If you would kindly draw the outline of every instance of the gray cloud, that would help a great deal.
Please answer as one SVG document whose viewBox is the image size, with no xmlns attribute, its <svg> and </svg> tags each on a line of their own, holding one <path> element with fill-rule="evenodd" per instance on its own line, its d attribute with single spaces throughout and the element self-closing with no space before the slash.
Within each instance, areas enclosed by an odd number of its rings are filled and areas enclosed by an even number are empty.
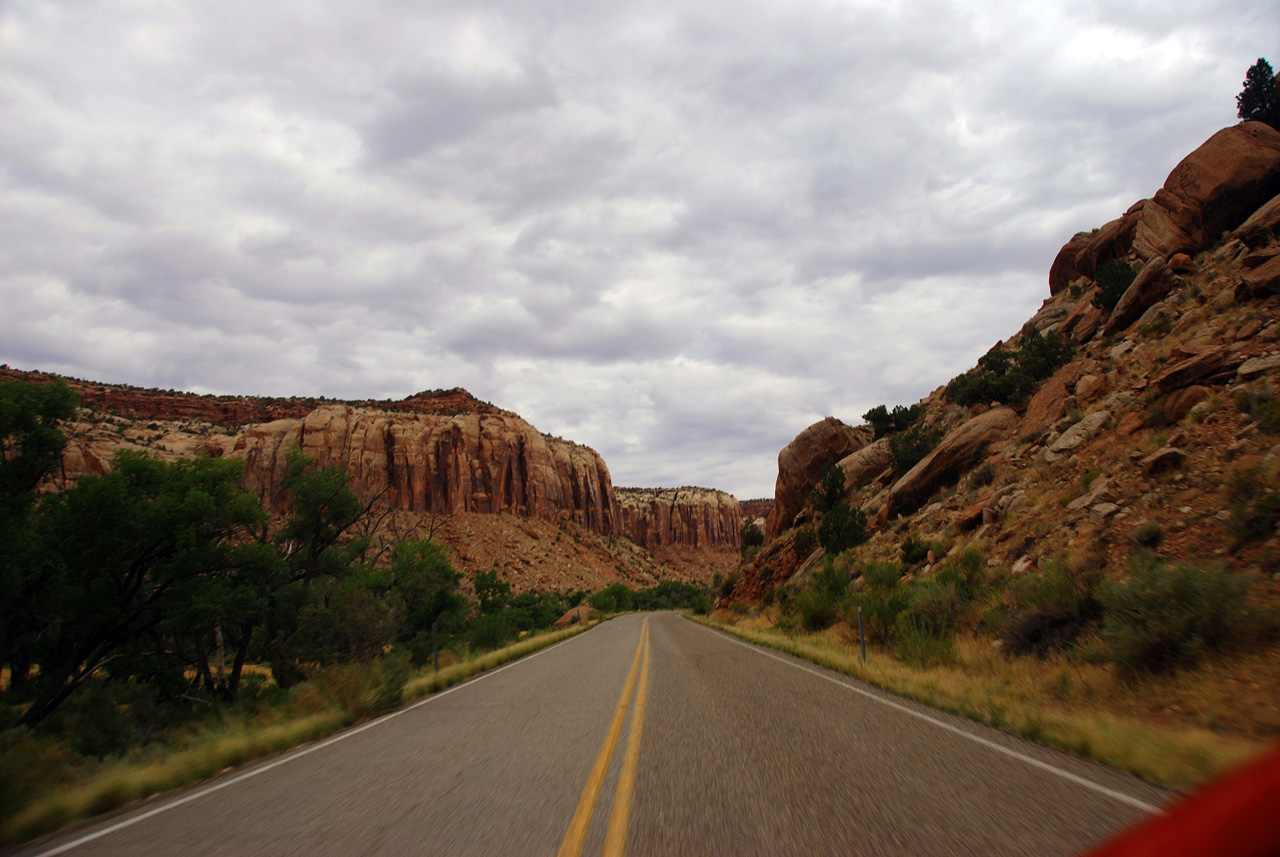
<svg viewBox="0 0 1280 857">
<path fill-rule="evenodd" d="M 74 8 L 22 0 L 0 14 L 0 296 L 0 361 L 102 380 L 210 392 L 382 397 L 459 384 L 553 432 L 598 448 L 620 484 L 704 484 L 748 496 L 771 494 L 778 450 L 809 423 L 829 413 L 855 423 L 872 404 L 914 401 L 973 363 L 993 342 L 1016 331 L 1047 293 L 1047 269 L 1060 244 L 1152 193 L 1179 159 L 1233 117 L 1243 71 L 1268 49 L 1280 3 L 946 3 L 617 2 L 248 4 L 143 7 L 107 0 Z"/>
</svg>

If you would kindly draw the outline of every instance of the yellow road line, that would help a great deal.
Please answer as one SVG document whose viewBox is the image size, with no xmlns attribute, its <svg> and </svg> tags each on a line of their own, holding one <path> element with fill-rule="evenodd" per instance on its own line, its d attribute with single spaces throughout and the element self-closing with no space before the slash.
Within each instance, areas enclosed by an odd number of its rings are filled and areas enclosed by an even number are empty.
<svg viewBox="0 0 1280 857">
<path fill-rule="evenodd" d="M 632 795 L 634 788 L 645 711 L 650 655 L 648 629 L 648 618 L 646 618 L 643 631 L 644 655 L 627 745 L 605 839 L 603 857 L 620 857 L 624 854 Z"/>
<path fill-rule="evenodd" d="M 648 621 L 646 617 L 639 643 L 604 743 L 585 786 L 557 857 L 579 857 L 601 787 L 618 742 L 635 683 L 636 675 L 647 640 Z"/>
</svg>

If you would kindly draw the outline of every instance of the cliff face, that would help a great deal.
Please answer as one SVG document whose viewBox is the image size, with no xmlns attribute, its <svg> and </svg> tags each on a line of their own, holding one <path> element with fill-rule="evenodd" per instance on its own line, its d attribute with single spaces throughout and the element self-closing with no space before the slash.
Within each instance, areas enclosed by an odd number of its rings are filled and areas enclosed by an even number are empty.
<svg viewBox="0 0 1280 857">
<path fill-rule="evenodd" d="M 958 406 L 940 388 L 923 401 L 922 423 L 941 438 L 934 450 L 906 473 L 894 469 L 884 440 L 859 445 L 856 430 L 829 418 L 805 430 L 780 454 L 777 493 L 764 548 L 749 557 L 734 598 L 753 599 L 816 566 L 821 551 L 801 529 L 819 518 L 806 499 L 825 462 L 837 461 L 846 475 L 847 499 L 867 515 L 872 537 L 858 552 L 859 559 L 899 560 L 907 532 L 924 539 L 940 553 L 912 573 L 926 574 L 946 557 L 974 546 L 990 566 L 1018 573 L 1065 556 L 1108 575 L 1123 574 L 1138 533 L 1158 544 L 1158 553 L 1172 562 L 1210 558 L 1235 571 L 1280 575 L 1280 537 L 1273 514 L 1264 510 L 1280 477 L 1280 162 L 1280 132 L 1250 121 L 1217 133 L 1175 167 L 1161 190 L 1100 229 L 1074 236 L 1061 250 L 1050 274 L 1050 298 L 1004 347 L 1017 350 L 1031 332 L 1059 332 L 1074 350 L 1073 357 L 1023 401 Z M 1112 309 L 1095 306 L 1097 268 L 1112 258 L 1130 263 L 1137 275 Z M 1280 597 L 1273 585 L 1266 598 Z"/>
<path fill-rule="evenodd" d="M 361 497 L 393 508 L 426 514 L 503 513 L 554 520 L 563 509 L 594 533 L 619 533 L 619 512 L 606 464 L 593 450 L 566 441 L 547 439 L 518 416 L 501 414 L 401 414 L 361 410 L 343 404 L 319 407 L 301 419 L 281 420 L 250 427 L 240 433 L 230 454 L 247 462 L 247 486 L 267 499 L 276 494 L 284 475 L 286 450 L 296 444 L 322 466 L 341 465 L 351 475 L 354 489 Z"/>
<path fill-rule="evenodd" d="M 644 547 L 677 546 L 736 549 L 739 543 L 742 512 L 736 498 L 723 492 L 708 489 L 686 487 L 677 489 L 618 489 L 617 494 L 623 533 Z"/>
</svg>

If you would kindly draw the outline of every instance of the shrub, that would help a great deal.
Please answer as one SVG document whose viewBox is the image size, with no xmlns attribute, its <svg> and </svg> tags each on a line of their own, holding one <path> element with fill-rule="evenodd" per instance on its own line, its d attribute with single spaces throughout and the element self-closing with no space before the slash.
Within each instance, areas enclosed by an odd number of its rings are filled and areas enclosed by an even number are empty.
<svg viewBox="0 0 1280 857">
<path fill-rule="evenodd" d="M 891 412 L 883 405 L 878 405 L 863 414 L 863 418 L 873 427 L 874 439 L 879 439 L 894 433 L 904 431 L 911 427 L 922 415 L 924 409 L 920 403 L 909 407 L 895 406 Z"/>
<path fill-rule="evenodd" d="M 1203 653 L 1220 649 L 1249 635 L 1257 625 L 1257 617 L 1247 600 L 1253 577 L 1233 574 L 1216 565 L 1198 566 L 1183 563 L 1171 569 L 1165 563 L 1151 559 L 1133 564 L 1128 581 L 1104 581 L 1099 593 L 1103 609 L 1102 636 L 1110 651 L 1111 658 L 1124 673 L 1173 671 L 1197 661 Z"/>
<path fill-rule="evenodd" d="M 878 643 L 885 642 L 892 637 L 899 614 L 907 608 L 912 594 L 900 584 L 902 569 L 898 564 L 881 562 L 869 562 L 863 570 L 864 589 L 856 596 L 856 606 L 862 609 L 864 626 L 868 640 Z"/>
<path fill-rule="evenodd" d="M 1268 538 L 1280 523 L 1280 491 L 1269 490 L 1272 475 L 1265 472 L 1259 467 L 1249 467 L 1234 473 L 1228 484 L 1228 494 L 1230 514 L 1226 528 L 1231 540 L 1232 550 L 1237 549 L 1247 543 Z"/>
<path fill-rule="evenodd" d="M 1280 402 L 1270 390 L 1261 392 L 1243 391 L 1237 394 L 1235 398 L 1235 403 L 1238 410 L 1258 422 L 1260 429 L 1265 432 L 1272 433 L 1280 432 Z"/>
<path fill-rule="evenodd" d="M 1033 654 L 1044 658 L 1050 651 L 1067 648 L 1097 614 L 1097 605 L 1087 580 L 1075 581 L 1059 561 L 1048 564 L 1040 573 L 1023 577 L 1011 584 L 1007 595 L 1010 611 L 1000 631 L 1005 653 L 1013 655 Z"/>
<path fill-rule="evenodd" d="M 861 510 L 853 507 L 847 502 L 842 500 L 834 505 L 824 516 L 818 530 L 817 538 L 828 556 L 834 556 L 866 542 L 868 538 L 866 516 Z"/>
<path fill-rule="evenodd" d="M 928 543 L 916 535 L 908 533 L 900 545 L 903 564 L 907 566 L 912 566 L 922 562 L 927 558 L 929 547 Z"/>
<path fill-rule="evenodd" d="M 936 447 L 941 437 L 940 432 L 918 424 L 904 432 L 892 435 L 889 440 L 889 450 L 891 465 L 900 472 L 905 472 L 913 467 Z"/>
<path fill-rule="evenodd" d="M 810 554 L 817 539 L 815 532 L 812 526 L 805 525 L 797 530 L 793 542 L 793 548 L 796 556 L 802 560 Z"/>
<path fill-rule="evenodd" d="M 950 634 L 938 634 L 928 628 L 919 620 L 908 615 L 898 625 L 894 638 L 894 651 L 899 660 L 916 667 L 922 667 L 953 662 L 955 658 L 954 636 Z"/>
<path fill-rule="evenodd" d="M 1022 335 L 1020 348 L 1015 352 L 998 344 L 980 359 L 977 367 L 953 379 L 943 392 L 953 402 L 966 406 L 995 401 L 1010 403 L 1017 403 L 1028 397 L 1038 382 L 1048 377 L 1071 358 L 1074 350 L 1058 331 L 1052 331 L 1046 336 L 1032 329 Z"/>
<path fill-rule="evenodd" d="M 906 612 L 910 615 L 917 627 L 937 636 L 951 636 L 956 632 L 960 618 L 965 608 L 964 600 L 952 582 L 940 582 L 936 579 L 918 582 L 913 588 Z"/>
<path fill-rule="evenodd" d="M 474 650 L 495 649 L 516 636 L 516 628 L 504 610 L 496 613 L 481 614 L 473 623 L 467 634 L 468 643 Z M 599 594 L 592 597 L 592 606 L 601 609 L 594 601 Z"/>
<path fill-rule="evenodd" d="M 1136 277 L 1137 272 L 1131 265 L 1121 260 L 1113 259 L 1099 267 L 1096 273 L 1096 279 L 1099 289 L 1092 302 L 1094 306 L 1106 312 L 1112 311 Z"/>
<path fill-rule="evenodd" d="M 1159 523 L 1152 521 L 1140 523 L 1130 534 L 1129 541 L 1134 549 L 1156 550 L 1163 538 L 1163 530 Z"/>
<path fill-rule="evenodd" d="M 749 548 L 763 545 L 764 541 L 764 533 L 753 519 L 747 519 L 742 525 L 740 532 L 740 537 L 741 547 L 744 552 Z"/>
<path fill-rule="evenodd" d="M 842 500 L 845 490 L 845 475 L 843 470 L 836 462 L 829 462 L 823 469 L 818 484 L 814 486 L 810 493 L 810 501 L 815 509 L 824 512 L 832 509 Z"/>
<path fill-rule="evenodd" d="M 831 591 L 821 588 L 807 588 L 796 596 L 792 603 L 799 614 L 805 629 L 811 631 L 821 630 L 832 625 L 839 613 L 839 600 Z"/>
</svg>

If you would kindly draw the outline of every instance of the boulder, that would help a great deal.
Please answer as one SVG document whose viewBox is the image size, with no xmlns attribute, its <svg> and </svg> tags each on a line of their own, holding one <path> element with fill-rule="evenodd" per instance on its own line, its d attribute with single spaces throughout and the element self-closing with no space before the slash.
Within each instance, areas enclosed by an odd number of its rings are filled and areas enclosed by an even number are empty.
<svg viewBox="0 0 1280 857">
<path fill-rule="evenodd" d="M 1067 382 L 1074 371 L 1070 365 L 1060 370 L 1043 383 L 1029 402 L 1025 413 L 1016 431 L 1017 435 L 1021 437 L 1041 430 L 1051 425 L 1064 415 L 1066 411 L 1065 404 L 1071 393 Z"/>
<path fill-rule="evenodd" d="M 1100 399 L 1111 391 L 1110 384 L 1105 376 L 1101 375 L 1088 374 L 1081 377 L 1077 382 L 1075 388 L 1075 394 L 1078 405 L 1082 408 Z"/>
<path fill-rule="evenodd" d="M 847 491 L 859 490 L 886 470 L 890 465 L 889 443 L 887 438 L 882 438 L 841 459 L 839 465 L 845 473 Z"/>
<path fill-rule="evenodd" d="M 1184 451 L 1175 447 L 1169 446 L 1161 449 L 1143 458 L 1140 463 L 1145 475 L 1152 476 L 1173 469 L 1180 468 L 1187 456 Z"/>
<path fill-rule="evenodd" d="M 1100 410 L 1084 417 L 1068 428 L 1042 452 L 1042 457 L 1049 462 L 1056 461 L 1064 455 L 1071 453 L 1081 445 L 1095 432 L 1103 426 L 1110 417 L 1109 413 L 1104 410 Z"/>
<path fill-rule="evenodd" d="M 953 483 L 966 471 L 981 461 L 989 446 L 1012 431 L 1018 420 L 1016 412 L 1007 407 L 997 407 L 965 422 L 948 433 L 934 450 L 894 483 L 887 492 L 884 508 L 888 516 L 915 511 L 940 488 Z"/>
<path fill-rule="evenodd" d="M 1169 424 L 1176 424 L 1182 421 L 1193 408 L 1208 397 L 1210 390 L 1206 387 L 1198 385 L 1193 385 L 1175 391 L 1168 396 L 1164 404 L 1165 416 Z"/>
<path fill-rule="evenodd" d="M 1242 297 L 1249 299 L 1261 299 L 1280 292 L 1280 255 L 1274 255 L 1261 264 L 1245 271 L 1242 276 L 1240 286 L 1237 290 L 1237 301 Z"/>
<path fill-rule="evenodd" d="M 1126 329 L 1144 313 L 1148 308 L 1165 297 L 1172 289 L 1175 283 L 1175 279 L 1162 256 L 1155 256 L 1144 265 L 1109 315 L 1103 329 L 1104 335 L 1112 336 Z"/>
<path fill-rule="evenodd" d="M 1159 391 L 1170 392 L 1194 384 L 1213 375 L 1223 366 L 1227 354 L 1223 347 L 1211 347 L 1181 361 L 1157 376 L 1155 386 Z"/>
<path fill-rule="evenodd" d="M 1251 380 L 1262 375 L 1280 371 L 1280 355 L 1270 355 L 1246 360 L 1236 370 L 1238 376 L 1243 380 Z"/>
<path fill-rule="evenodd" d="M 833 417 L 826 417 L 803 431 L 778 454 L 779 471 L 775 484 L 775 502 L 767 520 L 766 538 L 771 540 L 790 528 L 795 517 L 804 507 L 809 492 L 819 479 L 825 465 L 839 461 L 869 443 L 873 434 L 869 426 L 851 427 Z"/>
<path fill-rule="evenodd" d="M 1152 199 L 1139 201 L 1120 218 L 1091 233 L 1079 233 L 1060 250 L 1051 267 L 1049 277 L 1051 295 L 1055 295 L 1080 276 L 1094 278 L 1100 264 L 1134 253 L 1141 261 L 1183 253 L 1192 255 L 1213 243 L 1226 230 L 1236 229 L 1280 191 L 1280 133 L 1261 122 L 1245 122 L 1220 130 L 1177 165 Z"/>
<path fill-rule="evenodd" d="M 1261 206 L 1233 232 L 1233 237 L 1252 248 L 1263 246 L 1276 240 L 1280 235 L 1280 195 L 1277 195 Z"/>
<path fill-rule="evenodd" d="M 558 619 L 554 624 L 555 629 L 563 629 L 575 624 L 580 624 L 588 621 L 592 612 L 592 608 L 587 605 L 580 605 L 569 610 Z"/>
</svg>

